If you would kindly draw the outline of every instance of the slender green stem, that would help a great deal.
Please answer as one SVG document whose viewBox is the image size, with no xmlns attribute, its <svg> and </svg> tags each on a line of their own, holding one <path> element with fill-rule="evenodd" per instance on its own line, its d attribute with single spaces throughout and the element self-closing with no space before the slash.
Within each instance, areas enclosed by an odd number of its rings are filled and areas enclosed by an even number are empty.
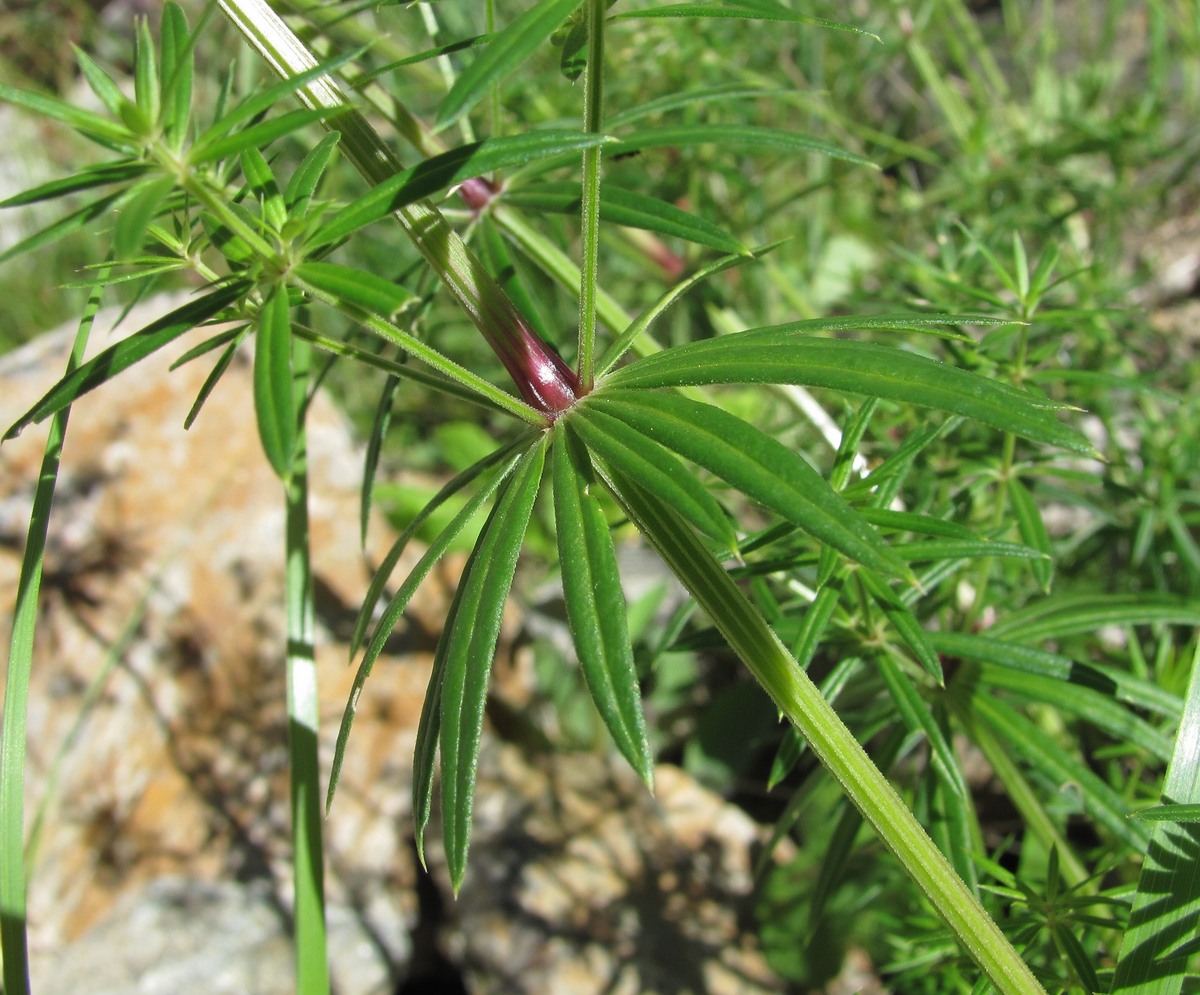
<svg viewBox="0 0 1200 995">
<path fill-rule="evenodd" d="M 28 995 L 29 981 L 26 921 L 26 879 L 24 832 L 24 778 L 26 759 L 27 707 L 40 588 L 50 515 L 70 410 L 68 405 L 51 419 L 32 509 L 15 604 L 4 700 L 2 737 L 0 741 L 0 948 L 3 958 L 3 990 L 11 995 Z M 81 364 L 108 271 L 100 273 L 101 285 L 93 291 L 78 329 L 67 366 L 68 374 Z"/>
<path fill-rule="evenodd" d="M 294 885 L 294 923 L 297 990 L 305 995 L 328 995 L 329 985 L 326 945 L 321 793 L 318 754 L 319 714 L 315 654 L 315 618 L 309 540 L 307 467 L 304 407 L 308 381 L 310 347 L 300 339 L 294 342 L 295 393 L 300 414 L 295 459 L 286 489 L 286 546 L 287 688 Z"/>
<path fill-rule="evenodd" d="M 598 269 L 601 147 L 595 146 L 583 151 L 583 180 L 581 210 L 582 244 L 582 268 L 580 288 L 579 337 L 577 368 L 582 390 L 587 393 L 594 384 L 594 353 L 595 349 Z M 588 34 L 587 61 L 584 76 L 584 131 L 597 134 L 602 130 L 603 108 L 604 36 L 607 5 L 605 0 L 585 0 L 585 14 Z"/>
<path fill-rule="evenodd" d="M 647 536 L 779 708 L 796 727 L 891 851 L 996 988 L 1007 995 L 1044 995 L 1044 990 L 1007 940 L 843 722 L 722 567 L 692 531 L 668 506 L 629 482 L 616 481 L 616 491 L 629 516 Z"/>
</svg>

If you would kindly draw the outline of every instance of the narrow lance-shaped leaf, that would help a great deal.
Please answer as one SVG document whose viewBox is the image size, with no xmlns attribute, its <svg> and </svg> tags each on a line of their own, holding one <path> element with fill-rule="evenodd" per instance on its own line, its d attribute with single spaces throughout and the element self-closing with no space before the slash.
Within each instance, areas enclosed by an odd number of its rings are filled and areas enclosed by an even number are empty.
<svg viewBox="0 0 1200 995">
<path fill-rule="evenodd" d="M 189 32 L 184 12 L 177 3 L 169 2 L 164 7 L 160 31 L 161 42 L 162 120 L 164 131 L 173 149 L 180 152 L 187 134 L 190 117 L 194 69 L 193 50 L 194 42 Z"/>
<path fill-rule="evenodd" d="M 490 478 L 439 533 L 390 600 L 379 621 L 356 673 L 339 728 L 326 800 L 327 810 L 332 803 L 338 782 L 350 733 L 362 690 L 387 642 L 413 595 L 433 567 L 444 555 L 455 539 L 494 494 L 515 468 L 519 457 L 513 457 L 508 464 Z M 419 755 L 424 748 L 419 734 L 417 751 Z M 436 741 L 436 728 L 431 733 Z"/>
<path fill-rule="evenodd" d="M 720 409 L 676 395 L 605 388 L 588 397 L 580 407 L 610 415 L 644 435 L 714 473 L 757 502 L 774 511 L 847 556 L 886 575 L 912 577 L 908 569 L 882 541 L 876 532 L 797 454 L 753 426 Z"/>
<path fill-rule="evenodd" d="M 291 327 L 286 287 L 276 287 L 265 302 L 259 316 L 253 374 L 254 393 L 258 430 L 265 454 L 278 475 L 286 481 L 290 476 L 295 448 L 297 423 L 292 380 Z"/>
<path fill-rule="evenodd" d="M 484 140 L 455 148 L 395 174 L 340 210 L 322 226 L 310 241 L 310 245 L 323 245 L 338 241 L 365 226 L 387 217 L 397 210 L 465 181 L 497 170 L 525 164 L 536 159 L 579 150 L 612 141 L 610 137 L 563 130 L 546 130 L 527 132 L 520 135 Z"/>
<path fill-rule="evenodd" d="M 724 150 L 772 151 L 797 154 L 818 153 L 866 167 L 877 168 L 870 160 L 825 141 L 793 132 L 759 126 L 744 125 L 705 124 L 701 125 L 675 125 L 641 129 L 621 135 L 618 143 L 609 150 L 611 154 L 616 155 L 653 148 L 714 145 Z"/>
<path fill-rule="evenodd" d="M 727 253 L 748 254 L 748 250 L 739 242 L 716 225 L 660 199 L 624 189 L 605 182 L 601 187 L 600 218 L 610 223 L 637 228 L 684 239 Z M 503 195 L 507 203 L 530 210 L 577 215 L 582 201 L 578 185 L 570 182 L 554 182 L 519 188 Z"/>
<path fill-rule="evenodd" d="M 863 29 L 827 19 L 797 13 L 781 5 L 763 0 L 748 3 L 741 0 L 730 0 L 726 4 L 711 3 L 679 3 L 620 13 L 611 17 L 612 21 L 653 18 L 729 18 L 812 24 L 832 29 L 865 35 L 878 41 L 878 36 Z"/>
<path fill-rule="evenodd" d="M 486 48 L 460 75 L 443 100 L 437 114 L 437 127 L 443 128 L 455 122 L 488 93 L 492 85 L 518 67 L 546 40 L 579 5 L 582 0 L 540 0 L 493 37 Z"/>
<path fill-rule="evenodd" d="M 887 653 L 881 653 L 877 660 L 878 667 L 891 696 L 908 730 L 921 732 L 929 745 L 933 766 L 942 782 L 961 802 L 971 797 L 953 749 L 930 708 L 910 679 Z"/>
<path fill-rule="evenodd" d="M 443 668 L 441 689 L 441 725 L 439 739 L 442 773 L 442 803 L 445 852 L 452 885 L 457 892 L 465 872 L 472 817 L 478 755 L 488 683 L 504 609 L 542 475 L 548 435 L 524 455 L 492 511 L 464 573 L 453 615 L 449 618 L 436 652 L 436 666 Z"/>
<path fill-rule="evenodd" d="M 570 423 L 594 453 L 603 461 L 670 503 L 672 507 L 695 527 L 731 551 L 736 548 L 736 535 L 725 512 L 710 492 L 681 461 L 645 434 L 591 405 L 579 407 L 569 415 Z"/>
<path fill-rule="evenodd" d="M 626 616 L 626 605 L 612 539 L 600 502 L 588 490 L 585 459 L 564 424 L 556 433 L 552 458 L 556 530 L 563 587 L 571 633 L 587 685 L 598 710 L 619 749 L 647 785 L 652 785 L 653 769 Z"/>
<path fill-rule="evenodd" d="M 901 349 L 850 340 L 815 338 L 799 334 L 806 326 L 796 323 L 691 343 L 638 361 L 613 373 L 608 381 L 616 386 L 641 388 L 726 383 L 783 383 L 835 389 L 930 407 L 969 417 L 994 428 L 1090 455 L 1094 449 L 1080 433 L 1059 422 L 1053 409 L 1059 407 L 1047 399 Z M 842 327 L 856 327 L 850 321 Z"/>
<path fill-rule="evenodd" d="M 940 686 L 944 685 L 944 677 L 940 661 L 918 619 L 906 607 L 901 599 L 883 582 L 870 571 L 863 571 L 860 575 L 866 590 L 901 636 L 921 666 Z M 966 793 L 955 788 L 960 797 L 965 798 Z"/>
<path fill-rule="evenodd" d="M 106 382 L 130 366 L 216 315 L 243 295 L 248 287 L 243 283 L 232 283 L 221 287 L 157 320 L 133 335 L 110 347 L 66 376 L 7 430 L 4 439 L 13 438 L 28 425 L 52 415 L 82 395 Z"/>
</svg>

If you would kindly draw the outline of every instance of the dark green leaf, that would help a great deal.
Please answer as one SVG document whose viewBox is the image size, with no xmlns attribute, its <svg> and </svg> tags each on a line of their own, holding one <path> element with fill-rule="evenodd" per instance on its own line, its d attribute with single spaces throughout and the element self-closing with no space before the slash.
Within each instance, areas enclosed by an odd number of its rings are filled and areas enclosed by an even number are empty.
<svg viewBox="0 0 1200 995">
<path fill-rule="evenodd" d="M 429 159 L 390 178 L 341 210 L 319 229 L 310 242 L 315 246 L 338 241 L 364 226 L 385 218 L 400 208 L 464 181 L 496 170 L 526 163 L 536 159 L 567 151 L 575 151 L 612 141 L 607 136 L 559 130 L 543 130 L 468 144 Z"/>
<path fill-rule="evenodd" d="M 1145 625 L 1160 623 L 1200 626 L 1200 602 L 1156 594 L 1109 595 L 1096 592 L 1041 599 L 1023 609 L 1009 614 L 996 623 L 988 633 L 995 638 L 1010 637 L 1025 643 L 1037 643 L 1095 630 L 1108 625 Z"/>
<path fill-rule="evenodd" d="M 290 311 L 286 288 L 277 286 L 264 303 L 259 316 L 254 362 L 254 395 L 258 429 L 265 454 L 278 475 L 285 480 L 290 478 L 295 450 L 297 422 L 294 394 Z"/>
<path fill-rule="evenodd" d="M 579 5 L 580 0 L 540 0 L 493 37 L 486 48 L 459 76 L 439 107 L 436 124 L 438 128 L 445 128 L 466 113 L 489 92 L 492 86 L 515 69 L 546 41 L 550 36 Z"/>
<path fill-rule="evenodd" d="M 753 426 L 717 408 L 676 395 L 606 389 L 591 394 L 581 407 L 605 413 L 624 422 L 636 431 L 716 474 L 750 497 L 851 558 L 887 575 L 911 576 L 907 568 L 827 482 L 792 451 Z"/>
<path fill-rule="evenodd" d="M 870 571 L 862 571 L 860 575 L 865 589 L 880 608 L 908 646 L 923 669 L 940 685 L 944 685 L 944 677 L 940 660 L 919 621 L 891 589 Z"/>
<path fill-rule="evenodd" d="M 269 165 L 257 148 L 251 147 L 242 151 L 239 158 L 243 174 L 251 193 L 260 204 L 263 220 L 275 231 L 280 231 L 287 219 L 287 212 L 274 175 Z"/>
<path fill-rule="evenodd" d="M 245 283 L 230 283 L 211 291 L 207 295 L 176 310 L 152 323 L 145 328 L 107 349 L 63 378 L 6 432 L 4 439 L 13 438 L 28 425 L 41 420 L 61 410 L 82 395 L 110 380 L 124 370 L 213 317 L 243 296 L 248 288 Z"/>
<path fill-rule="evenodd" d="M 183 426 L 185 430 L 189 430 L 198 416 L 204 404 L 219 381 L 229 367 L 236 353 L 237 349 L 249 326 L 245 326 L 226 347 L 202 385 L 193 404 L 185 418 Z"/>
<path fill-rule="evenodd" d="M 296 265 L 292 271 L 300 281 L 340 302 L 346 302 L 383 317 L 391 317 L 413 299 L 414 295 L 406 289 L 391 281 L 368 272 L 332 263 L 307 261 Z"/>
<path fill-rule="evenodd" d="M 522 457 L 493 509 L 464 572 L 454 610 L 444 630 L 435 655 L 443 672 L 441 687 L 441 726 L 438 740 L 441 755 L 443 830 L 447 864 L 454 891 L 459 890 L 465 870 L 470 836 L 479 746 L 490 671 L 499 635 L 502 616 L 541 479 L 547 435 Z"/>
<path fill-rule="evenodd" d="M 656 198 L 626 190 L 605 182 L 601 187 L 600 216 L 602 220 L 615 224 L 638 228 L 685 239 L 728 253 L 748 255 L 748 249 L 716 225 Z M 578 185 L 570 182 L 530 185 L 504 194 L 504 202 L 526 209 L 575 215 L 579 213 L 582 198 Z"/>
<path fill-rule="evenodd" d="M 603 462 L 670 503 L 674 510 L 701 531 L 731 551 L 736 548 L 736 536 L 726 514 L 707 488 L 674 456 L 651 438 L 591 405 L 580 405 L 570 414 L 570 424 Z"/>
<path fill-rule="evenodd" d="M 146 163 L 124 161 L 90 168 L 68 177 L 51 181 L 20 193 L 0 202 L 0 208 L 13 207 L 53 199 L 94 187 L 124 182 L 144 176 L 152 168 Z"/>
<path fill-rule="evenodd" d="M 614 372 L 608 380 L 616 386 L 644 388 L 723 383 L 785 383 L 847 391 L 940 409 L 972 418 L 994 428 L 1081 453 L 1093 454 L 1093 448 L 1080 433 L 1059 422 L 1049 400 L 901 349 L 853 340 L 814 338 L 799 333 L 805 324 L 795 323 L 690 343 L 646 358 Z M 855 327 L 848 318 L 843 327 Z"/>
<path fill-rule="evenodd" d="M 557 541 L 569 626 L 587 685 L 598 710 L 619 749 L 648 787 L 653 783 L 653 769 L 626 617 L 626 605 L 612 539 L 600 502 L 588 491 L 586 457 L 579 453 L 565 425 L 556 434 L 553 452 L 553 485 Z"/>
<path fill-rule="evenodd" d="M 945 655 L 994 664 L 1092 689 L 1105 696 L 1177 721 L 1183 709 L 1179 698 L 1163 688 L 1120 670 L 1096 664 L 1078 663 L 1065 656 L 987 636 L 944 632 L 932 632 L 927 635 L 936 649 Z"/>
</svg>

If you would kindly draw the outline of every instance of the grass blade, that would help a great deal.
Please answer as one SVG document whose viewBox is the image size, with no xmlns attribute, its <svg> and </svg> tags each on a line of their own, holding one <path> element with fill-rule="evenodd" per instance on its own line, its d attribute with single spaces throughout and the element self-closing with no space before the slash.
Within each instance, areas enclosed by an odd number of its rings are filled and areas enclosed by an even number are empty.
<svg viewBox="0 0 1200 995">
<path fill-rule="evenodd" d="M 3 963 L 3 990 L 14 995 L 29 995 L 29 981 L 26 930 L 26 888 L 24 832 L 24 798 L 28 695 L 41 583 L 50 516 L 70 410 L 67 405 L 56 412 L 50 426 L 34 497 L 17 589 L 5 683 L 2 732 L 0 736 L 0 951 Z M 96 289 L 91 296 L 77 331 L 67 366 L 67 377 L 81 364 L 102 292 Z"/>
<path fill-rule="evenodd" d="M 456 893 L 464 877 L 469 846 L 477 765 L 487 687 L 505 605 L 541 479 L 548 436 L 544 437 L 521 458 L 491 513 L 465 571 L 454 613 L 448 620 L 436 653 L 442 671 L 439 746 L 441 755 L 443 828 L 446 857 L 452 885 Z"/>
<path fill-rule="evenodd" d="M 554 504 L 560 567 L 570 629 L 587 685 L 599 712 L 620 751 L 647 785 L 652 787 L 653 768 L 626 617 L 626 605 L 610 530 L 599 501 L 588 490 L 588 469 L 565 425 L 556 435 L 552 456 Z"/>
</svg>

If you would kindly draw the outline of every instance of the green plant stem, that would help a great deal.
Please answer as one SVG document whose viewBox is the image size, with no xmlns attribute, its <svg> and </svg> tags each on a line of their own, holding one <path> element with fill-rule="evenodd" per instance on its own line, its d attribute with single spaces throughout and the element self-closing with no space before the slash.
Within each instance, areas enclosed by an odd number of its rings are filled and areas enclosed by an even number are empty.
<svg viewBox="0 0 1200 995">
<path fill-rule="evenodd" d="M 304 405 L 308 378 L 310 346 L 298 340 L 294 344 L 297 405 L 299 409 L 296 451 L 290 479 L 285 488 L 286 512 L 286 546 L 287 690 L 294 887 L 294 924 L 297 991 L 305 995 L 328 995 L 329 985 L 326 944 L 321 794 L 318 749 L 319 714 L 315 654 L 315 619 L 309 539 L 307 466 Z"/>
<path fill-rule="evenodd" d="M 2 735 L 0 739 L 0 951 L 3 957 L 3 990 L 10 995 L 26 995 L 29 991 L 26 908 L 27 892 L 24 837 L 24 778 L 26 762 L 27 708 L 39 595 L 50 516 L 70 410 L 68 405 L 51 419 L 33 504 L 17 590 L 5 691 Z M 103 290 L 99 286 L 91 295 L 77 331 L 67 366 L 68 374 L 81 364 Z"/>
<path fill-rule="evenodd" d="M 586 393 L 591 390 L 594 382 L 594 356 L 596 329 L 596 297 L 598 273 L 601 147 L 595 146 L 584 150 L 581 210 L 582 268 L 580 287 L 579 332 L 577 368 L 582 390 Z M 584 74 L 584 131 L 598 134 L 602 129 L 603 109 L 604 34 L 607 6 L 605 0 L 585 0 L 585 15 L 588 35 L 586 68 Z"/>
<path fill-rule="evenodd" d="M 843 722 L 722 567 L 687 525 L 667 505 L 633 485 L 617 480 L 615 490 L 630 517 L 647 536 L 779 708 L 795 726 L 903 866 L 963 946 L 1000 992 L 1010 995 L 1045 993 L 1026 965 Z"/>
</svg>

